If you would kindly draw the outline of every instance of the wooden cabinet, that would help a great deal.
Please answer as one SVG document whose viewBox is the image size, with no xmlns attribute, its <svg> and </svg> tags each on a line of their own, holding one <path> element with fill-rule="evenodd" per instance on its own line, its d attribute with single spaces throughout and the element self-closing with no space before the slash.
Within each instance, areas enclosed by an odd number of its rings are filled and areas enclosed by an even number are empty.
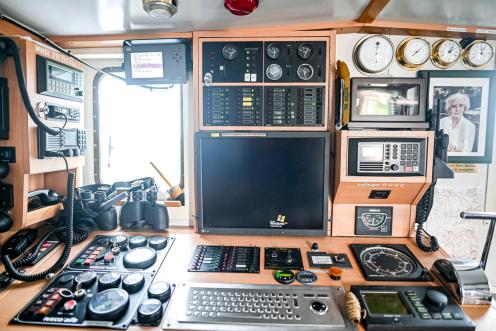
<svg viewBox="0 0 496 331">
<path fill-rule="evenodd" d="M 0 140 L 0 146 L 16 147 L 16 162 L 10 165 L 10 173 L 4 181 L 13 185 L 14 193 L 14 207 L 9 211 L 15 226 L 10 230 L 16 230 L 33 225 L 54 216 L 63 208 L 62 204 L 46 207 L 28 212 L 28 192 L 35 190 L 46 188 L 54 190 L 61 195 L 66 195 L 66 182 L 67 176 L 64 160 L 60 158 L 54 158 L 38 159 L 38 138 L 37 127 L 26 111 L 18 86 L 13 58 L 9 56 L 0 68 L 0 76 L 8 79 L 9 98 L 10 132 L 9 140 Z M 40 43 L 21 38 L 14 38 L 20 51 L 22 64 L 27 88 L 33 108 L 37 109 L 40 102 L 79 109 L 81 114 L 79 122 L 67 122 L 66 128 L 83 128 L 83 103 L 39 94 L 37 90 L 37 72 L 36 57 L 40 56 L 79 70 L 83 68 L 82 64 Z M 84 156 L 67 157 L 70 170 L 78 174 L 85 161 Z M 59 127 L 63 125 L 64 121 L 51 121 L 41 118 L 50 127 Z"/>
</svg>

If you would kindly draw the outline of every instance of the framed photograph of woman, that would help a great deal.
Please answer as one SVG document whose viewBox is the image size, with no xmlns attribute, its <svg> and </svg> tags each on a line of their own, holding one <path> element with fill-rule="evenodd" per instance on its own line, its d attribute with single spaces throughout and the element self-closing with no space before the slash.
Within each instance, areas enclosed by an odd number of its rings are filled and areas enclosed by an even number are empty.
<svg viewBox="0 0 496 331">
<path fill-rule="evenodd" d="M 429 109 L 435 114 L 439 106 L 439 128 L 449 135 L 448 158 L 449 163 L 491 163 L 492 157 L 492 149 L 494 137 L 494 129 L 496 86 L 496 78 L 495 71 L 441 70 L 419 71 L 419 76 L 427 78 L 427 93 L 428 97 L 427 104 Z"/>
</svg>

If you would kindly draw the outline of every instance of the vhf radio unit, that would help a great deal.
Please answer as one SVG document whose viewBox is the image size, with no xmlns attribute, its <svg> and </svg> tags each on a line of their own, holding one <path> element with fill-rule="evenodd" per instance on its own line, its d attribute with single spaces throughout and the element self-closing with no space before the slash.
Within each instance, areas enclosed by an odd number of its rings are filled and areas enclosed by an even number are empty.
<svg viewBox="0 0 496 331">
<path fill-rule="evenodd" d="M 350 176 L 424 176 L 425 172 L 426 154 L 426 139 L 420 138 L 349 138 L 349 149 L 348 172 Z"/>
<path fill-rule="evenodd" d="M 59 98 L 81 102 L 83 101 L 83 73 L 80 71 L 37 55 L 37 91 L 41 94 Z"/>
<path fill-rule="evenodd" d="M 38 158 L 43 159 L 47 157 L 56 156 L 50 152 L 62 153 L 66 157 L 85 155 L 87 148 L 87 131 L 83 129 L 78 129 L 72 128 L 63 130 L 59 135 L 53 136 L 46 132 L 38 128 Z"/>
</svg>

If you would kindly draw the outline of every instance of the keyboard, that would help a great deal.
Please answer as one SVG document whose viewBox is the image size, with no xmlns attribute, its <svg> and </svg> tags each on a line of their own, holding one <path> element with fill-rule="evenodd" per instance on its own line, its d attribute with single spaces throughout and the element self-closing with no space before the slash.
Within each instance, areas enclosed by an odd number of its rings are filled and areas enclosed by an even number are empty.
<svg viewBox="0 0 496 331">
<path fill-rule="evenodd" d="M 214 330 L 225 330 L 282 329 L 286 330 L 293 327 L 299 330 L 352 330 L 345 320 L 337 302 L 341 302 L 345 291 L 340 287 L 313 286 L 269 285 L 257 285 L 192 283 L 177 286 L 167 310 L 165 321 L 163 325 L 163 329 Z"/>
</svg>

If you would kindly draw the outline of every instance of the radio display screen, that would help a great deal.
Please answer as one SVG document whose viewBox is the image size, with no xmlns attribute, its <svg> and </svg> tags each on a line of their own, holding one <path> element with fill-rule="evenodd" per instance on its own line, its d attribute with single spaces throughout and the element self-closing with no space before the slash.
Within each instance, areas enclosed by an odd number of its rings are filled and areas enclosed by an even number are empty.
<svg viewBox="0 0 496 331">
<path fill-rule="evenodd" d="M 362 297 L 365 303 L 370 314 L 387 315 L 407 315 L 411 314 L 410 311 L 406 305 L 398 292 L 362 292 Z"/>
<path fill-rule="evenodd" d="M 64 145 L 68 147 L 73 147 L 71 146 L 77 147 L 77 130 L 65 130 L 64 133 Z"/>
<path fill-rule="evenodd" d="M 54 79 L 66 82 L 73 84 L 75 84 L 75 73 L 65 69 L 55 66 L 49 64 L 48 69 L 49 73 L 49 77 L 50 79 Z"/>
<path fill-rule="evenodd" d="M 363 144 L 359 143 L 359 160 L 362 162 L 382 162 L 384 158 L 383 156 L 384 150 L 383 144 Z"/>
</svg>

